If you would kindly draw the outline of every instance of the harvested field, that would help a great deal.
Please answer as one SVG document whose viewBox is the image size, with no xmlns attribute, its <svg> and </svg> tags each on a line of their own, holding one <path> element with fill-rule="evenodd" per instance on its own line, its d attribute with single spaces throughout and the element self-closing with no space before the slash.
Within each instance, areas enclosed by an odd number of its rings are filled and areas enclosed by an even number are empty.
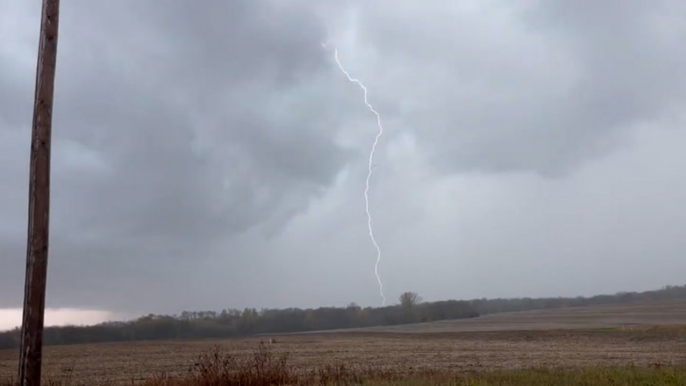
<svg viewBox="0 0 686 386">
<path fill-rule="evenodd" d="M 498 370 L 540 368 L 571 369 L 635 365 L 648 366 L 655 364 L 686 366 L 686 325 L 657 326 L 669 308 L 674 316 L 681 313 L 674 303 L 657 307 L 637 306 L 633 309 L 612 307 L 489 316 L 483 319 L 491 320 L 488 331 L 466 331 L 464 325 L 472 325 L 479 330 L 478 320 L 435 323 L 386 329 L 388 332 L 359 331 L 281 336 L 272 347 L 277 353 L 290 352 L 289 364 L 301 369 L 310 369 L 328 364 L 344 364 L 352 367 L 386 369 L 401 373 L 426 369 L 454 372 L 478 372 Z M 47 378 L 73 378 L 82 381 L 145 379 L 160 373 L 179 374 L 186 372 L 200 354 L 218 344 L 239 356 L 250 355 L 260 338 L 236 340 L 180 342 L 150 342 L 83 345 L 46 347 L 45 374 Z M 0 351 L 0 379 L 14 375 L 16 368 L 16 351 Z M 559 328 L 546 330 L 543 326 L 563 324 L 580 326 L 578 321 L 584 318 L 598 320 L 612 317 L 617 323 L 606 328 L 594 323 L 580 325 L 586 329 Z M 634 326 L 637 320 L 655 320 L 653 328 L 650 323 Z M 622 323 L 621 314 L 627 315 L 627 323 Z M 632 328 L 616 327 L 632 323 Z M 520 320 L 529 320 L 528 327 Z M 448 326 L 460 326 L 451 331 Z M 516 332 L 512 326 L 522 327 Z M 655 310 L 652 318 L 649 309 Z"/>
<path fill-rule="evenodd" d="M 629 329 L 651 326 L 686 325 L 686 300 L 664 302 L 648 302 L 639 304 L 581 307 L 573 307 L 558 309 L 494 314 L 472 319 L 451 320 L 417 324 L 359 329 L 355 331 L 382 332 L 433 333 L 442 332 L 510 331 L 606 328 L 612 327 Z"/>
</svg>

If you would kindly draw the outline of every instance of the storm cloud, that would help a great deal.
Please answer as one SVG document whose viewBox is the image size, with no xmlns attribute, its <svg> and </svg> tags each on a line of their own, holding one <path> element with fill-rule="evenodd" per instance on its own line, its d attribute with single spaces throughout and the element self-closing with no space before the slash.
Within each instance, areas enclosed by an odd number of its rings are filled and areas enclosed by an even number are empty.
<svg viewBox="0 0 686 386">
<path fill-rule="evenodd" d="M 59 283 L 88 282 L 91 275 L 98 284 L 133 274 L 150 275 L 158 264 L 174 264 L 176 260 L 199 259 L 215 239 L 229 238 L 252 227 L 283 223 L 329 186 L 352 152 L 335 141 L 340 125 L 335 118 L 335 98 L 327 98 L 320 88 L 325 86 L 329 63 L 319 44 L 327 31 L 307 9 L 283 8 L 275 2 L 211 2 L 200 7 L 184 1 L 169 2 L 163 7 L 138 2 L 99 4 L 85 1 L 63 5 L 55 102 L 53 249 L 51 267 Z M 32 68 L 16 65 L 3 78 L 3 135 L 3 157 L 8 173 L 3 202 L 14 224 L 22 224 L 25 212 L 22 207 L 27 156 L 25 139 L 29 129 Z M 19 259 L 6 271 L 5 283 L 18 285 Z M 7 248 L 17 255 L 23 242 L 18 226 Z M 39 10 L 34 7 L 21 27 L 35 26 Z M 2 300 L 5 305 L 16 302 L 16 291 Z M 85 279 L 79 267 L 85 265 L 92 268 Z M 60 284 L 52 294 L 60 300 Z"/>
<path fill-rule="evenodd" d="M 686 225 L 686 209 L 679 198 L 686 188 L 677 166 L 686 164 L 676 143 L 683 140 L 686 49 L 683 45 L 686 6 L 677 1 L 614 1 L 434 2 L 427 4 L 406 0 L 326 2 L 235 1 L 97 2 L 82 0 L 62 4 L 54 120 L 51 252 L 48 302 L 52 305 L 127 312 L 177 312 L 186 309 L 256 306 L 309 306 L 379 301 L 372 269 L 375 256 L 367 238 L 361 194 L 375 122 L 362 102 L 362 91 L 343 77 L 334 64 L 332 47 L 338 47 L 347 70 L 364 82 L 386 128 L 376 159 L 372 191 L 373 213 L 384 255 L 382 273 L 391 299 L 403 290 L 417 290 L 427 299 L 492 296 L 551 295 L 647 288 L 675 282 L 686 246 L 673 230 Z M 0 309 L 20 306 L 25 252 L 27 172 L 39 5 L 13 0 L 0 4 L 0 33 L 8 37 L 0 48 Z M 645 276 L 650 261 L 656 272 Z M 607 276 L 619 264 L 623 271 Z"/>
</svg>

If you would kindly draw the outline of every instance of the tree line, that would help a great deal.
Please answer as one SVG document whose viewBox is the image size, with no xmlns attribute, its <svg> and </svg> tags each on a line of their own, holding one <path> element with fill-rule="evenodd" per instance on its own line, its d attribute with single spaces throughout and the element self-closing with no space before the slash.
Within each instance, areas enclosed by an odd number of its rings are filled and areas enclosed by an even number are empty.
<svg viewBox="0 0 686 386">
<path fill-rule="evenodd" d="M 367 307 L 363 308 L 353 303 L 345 307 L 325 307 L 314 309 L 289 308 L 285 309 L 261 309 L 247 308 L 243 310 L 227 309 L 220 311 L 183 312 L 179 315 L 148 315 L 128 322 L 107 322 L 91 326 L 75 326 L 49 327 L 44 329 L 44 345 L 154 340 L 220 338 L 240 337 L 261 334 L 272 334 L 324 330 L 391 325 L 475 317 L 479 315 L 468 301 L 447 301 L 422 303 L 418 295 L 409 292 L 402 295 L 398 305 L 377 308 Z M 0 333 L 0 349 L 19 347 L 19 329 Z"/>
<path fill-rule="evenodd" d="M 107 322 L 92 326 L 77 326 L 47 327 L 44 332 L 44 343 L 48 345 L 153 340 L 222 338 L 239 337 L 260 334 L 272 334 L 393 325 L 454 319 L 469 318 L 496 313 L 606 304 L 617 304 L 675 299 L 686 299 L 686 286 L 668 286 L 659 290 L 642 292 L 627 292 L 589 297 L 550 298 L 479 299 L 468 301 L 453 300 L 432 302 L 423 302 L 415 292 L 406 292 L 399 297 L 399 304 L 380 308 L 362 307 L 352 303 L 345 307 L 325 307 L 314 309 L 289 308 L 285 309 L 261 309 L 247 308 L 243 310 L 227 309 L 220 311 L 183 312 L 179 315 L 147 315 L 131 321 L 119 322 Z M 19 344 L 19 328 L 0 333 L 0 349 L 16 348 Z"/>
</svg>

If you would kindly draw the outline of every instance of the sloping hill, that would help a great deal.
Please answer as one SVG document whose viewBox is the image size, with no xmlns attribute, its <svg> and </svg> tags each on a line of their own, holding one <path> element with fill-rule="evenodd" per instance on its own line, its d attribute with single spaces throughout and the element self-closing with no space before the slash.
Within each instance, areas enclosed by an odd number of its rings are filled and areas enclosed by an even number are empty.
<svg viewBox="0 0 686 386">
<path fill-rule="evenodd" d="M 368 332 L 422 333 L 497 331 L 578 329 L 612 327 L 647 326 L 676 325 L 686 325 L 686 299 L 675 301 L 647 302 L 625 305 L 610 305 L 579 307 L 572 307 L 560 309 L 493 314 L 471 319 L 451 320 L 423 323 L 335 331 Z"/>
</svg>

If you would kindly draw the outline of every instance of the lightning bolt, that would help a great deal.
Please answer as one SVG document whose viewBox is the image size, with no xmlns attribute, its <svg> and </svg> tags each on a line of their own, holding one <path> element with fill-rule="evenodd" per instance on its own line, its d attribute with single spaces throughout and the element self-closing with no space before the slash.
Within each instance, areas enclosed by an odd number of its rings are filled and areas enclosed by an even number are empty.
<svg viewBox="0 0 686 386">
<path fill-rule="evenodd" d="M 374 271 L 378 283 L 380 295 L 382 299 L 382 303 L 385 307 L 386 302 L 386 298 L 384 294 L 382 281 L 378 271 L 379 265 L 381 261 L 382 253 L 380 248 L 375 238 L 372 223 L 372 218 L 369 207 L 369 198 L 370 182 L 373 172 L 373 161 L 376 148 L 383 133 L 383 128 L 380 115 L 368 101 L 368 96 L 367 88 L 359 80 L 354 78 L 345 70 L 340 61 L 338 55 L 338 50 L 334 48 L 334 58 L 339 68 L 351 83 L 355 83 L 363 90 L 364 96 L 364 102 L 370 111 L 376 116 L 377 120 L 378 131 L 375 138 L 369 154 L 368 165 L 368 173 L 366 179 L 366 186 L 364 192 L 365 206 L 368 222 L 368 230 L 369 236 L 377 252 L 377 259 L 375 264 Z M 326 49 L 326 44 L 324 43 L 321 45 Z"/>
</svg>

